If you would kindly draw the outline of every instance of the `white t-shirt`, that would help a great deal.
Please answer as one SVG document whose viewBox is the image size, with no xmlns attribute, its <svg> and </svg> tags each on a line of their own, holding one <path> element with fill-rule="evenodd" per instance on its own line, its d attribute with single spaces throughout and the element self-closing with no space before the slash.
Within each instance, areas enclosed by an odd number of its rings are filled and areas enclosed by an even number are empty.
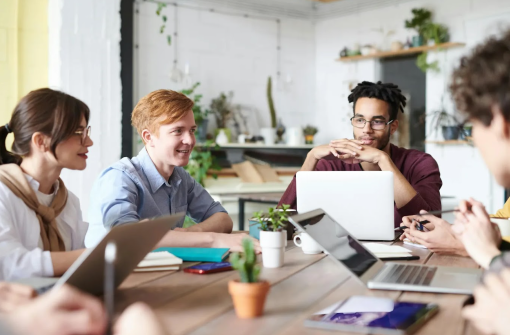
<svg viewBox="0 0 510 335">
<path fill-rule="evenodd" d="M 10 280 L 37 276 L 50 277 L 54 275 L 50 252 L 42 250 L 43 246 L 40 234 L 40 228 L 36 213 L 32 210 L 6 186 L 0 182 L 0 280 Z M 68 191 L 68 197 L 66 205 L 60 215 L 56 218 L 57 226 L 64 242 L 66 251 L 84 248 L 84 240 L 88 227 L 88 223 L 82 221 L 82 216 L 78 199 L 72 192 Z M 25 175 L 30 185 L 34 190 L 41 204 L 50 205 L 58 189 L 58 180 L 54 186 L 54 193 L 49 195 L 38 192 L 39 183 L 30 176 Z"/>
</svg>

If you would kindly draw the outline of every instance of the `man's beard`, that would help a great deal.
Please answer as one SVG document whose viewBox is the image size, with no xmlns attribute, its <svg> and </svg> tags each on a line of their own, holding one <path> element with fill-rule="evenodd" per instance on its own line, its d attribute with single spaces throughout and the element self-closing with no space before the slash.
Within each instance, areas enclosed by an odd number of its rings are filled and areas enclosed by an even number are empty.
<svg viewBox="0 0 510 335">
<path fill-rule="evenodd" d="M 390 140 L 391 135 L 390 133 L 390 129 L 388 129 L 387 135 L 380 139 L 381 141 L 380 145 L 376 148 L 379 150 L 383 150 L 388 144 Z M 357 140 L 361 140 L 355 136 L 353 132 L 353 137 Z M 378 139 L 377 139 L 378 141 L 380 140 Z"/>
</svg>

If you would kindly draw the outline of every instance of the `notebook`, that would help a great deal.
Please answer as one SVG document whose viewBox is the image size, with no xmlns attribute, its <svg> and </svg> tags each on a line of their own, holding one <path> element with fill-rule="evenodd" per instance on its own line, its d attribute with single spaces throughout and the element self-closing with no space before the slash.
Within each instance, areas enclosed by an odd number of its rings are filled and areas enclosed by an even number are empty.
<svg viewBox="0 0 510 335">
<path fill-rule="evenodd" d="M 226 259 L 229 253 L 229 248 L 183 248 L 164 247 L 156 249 L 152 252 L 166 251 L 179 258 L 180 258 L 184 261 L 193 262 L 221 262 Z"/>
<path fill-rule="evenodd" d="M 138 264 L 134 271 L 137 272 L 166 271 L 169 270 L 179 270 L 183 260 L 175 256 L 167 251 L 161 251 L 159 252 L 152 252 L 146 255 L 144 259 Z"/>
<path fill-rule="evenodd" d="M 383 259 L 387 258 L 406 257 L 411 257 L 412 255 L 411 250 L 405 248 L 400 246 L 392 245 L 387 245 L 378 243 L 368 242 L 363 244 L 368 250 L 374 254 L 379 258 Z"/>
</svg>

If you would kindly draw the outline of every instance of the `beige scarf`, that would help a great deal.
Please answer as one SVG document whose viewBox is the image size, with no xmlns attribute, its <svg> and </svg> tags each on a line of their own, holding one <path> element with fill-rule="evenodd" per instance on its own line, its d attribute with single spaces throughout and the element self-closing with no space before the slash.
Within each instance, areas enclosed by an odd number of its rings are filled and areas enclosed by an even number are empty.
<svg viewBox="0 0 510 335">
<path fill-rule="evenodd" d="M 0 182 L 4 183 L 16 196 L 23 200 L 26 205 L 35 212 L 40 224 L 40 234 L 43 244 L 44 251 L 65 251 L 65 245 L 57 227 L 56 218 L 62 211 L 66 204 L 68 195 L 65 185 L 59 177 L 59 189 L 52 202 L 51 208 L 40 204 L 36 195 L 26 178 L 21 168 L 15 164 L 6 164 L 0 166 Z"/>
</svg>

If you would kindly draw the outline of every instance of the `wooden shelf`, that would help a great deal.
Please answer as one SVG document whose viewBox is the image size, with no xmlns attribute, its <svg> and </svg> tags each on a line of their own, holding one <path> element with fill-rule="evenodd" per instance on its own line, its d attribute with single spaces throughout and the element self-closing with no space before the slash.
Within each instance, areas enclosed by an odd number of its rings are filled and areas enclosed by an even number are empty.
<svg viewBox="0 0 510 335">
<path fill-rule="evenodd" d="M 219 145 L 220 149 L 277 149 L 285 149 L 289 150 L 294 149 L 311 149 L 315 146 L 310 144 L 311 145 L 305 144 L 296 146 L 292 146 L 284 144 L 279 144 L 269 145 L 253 143 L 229 143 L 225 144 Z M 197 143 L 196 145 L 199 147 L 204 147 L 204 143 Z"/>
<path fill-rule="evenodd" d="M 470 141 L 462 140 L 447 140 L 445 141 L 425 141 L 426 144 L 430 144 L 447 145 L 470 145 L 471 143 Z"/>
<path fill-rule="evenodd" d="M 385 58 L 398 57 L 408 55 L 417 54 L 426 51 L 431 51 L 441 49 L 445 49 L 465 46 L 465 43 L 447 42 L 449 43 L 438 44 L 440 45 L 426 46 L 417 47 L 395 51 L 391 51 L 379 52 L 374 54 L 368 55 L 362 55 L 342 57 L 336 60 L 339 61 L 345 62 L 356 61 L 365 59 L 378 58 Z"/>
</svg>

